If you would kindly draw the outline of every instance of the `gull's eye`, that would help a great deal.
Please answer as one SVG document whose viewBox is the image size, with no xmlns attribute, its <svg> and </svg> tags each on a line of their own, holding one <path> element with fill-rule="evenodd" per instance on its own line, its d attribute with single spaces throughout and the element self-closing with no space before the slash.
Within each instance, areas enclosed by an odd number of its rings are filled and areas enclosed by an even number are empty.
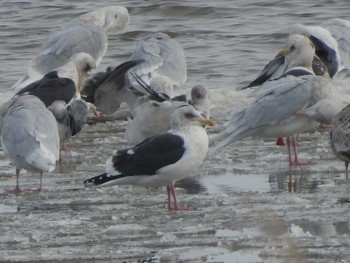
<svg viewBox="0 0 350 263">
<path fill-rule="evenodd" d="M 186 112 L 184 115 L 185 117 L 191 119 L 189 118 L 193 118 L 196 116 L 191 112 Z"/>
<path fill-rule="evenodd" d="M 295 45 L 291 45 L 290 50 L 290 51 L 294 51 L 296 49 Z"/>
<path fill-rule="evenodd" d="M 115 14 L 114 18 L 118 18 L 118 14 Z"/>
</svg>

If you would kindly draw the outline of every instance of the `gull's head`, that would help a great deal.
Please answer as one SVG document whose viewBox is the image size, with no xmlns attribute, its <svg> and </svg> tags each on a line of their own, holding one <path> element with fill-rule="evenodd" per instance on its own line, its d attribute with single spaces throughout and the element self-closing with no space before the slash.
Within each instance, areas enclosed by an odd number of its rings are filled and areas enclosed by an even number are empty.
<svg viewBox="0 0 350 263">
<path fill-rule="evenodd" d="M 285 56 L 288 65 L 287 69 L 294 67 L 302 67 L 311 68 L 313 58 L 315 54 L 315 49 L 314 45 L 308 37 L 299 34 L 295 34 L 290 36 L 286 45 L 282 50 L 280 50 L 277 56 Z"/>
<path fill-rule="evenodd" d="M 47 107 L 48 110 L 52 112 L 52 113 L 56 119 L 56 120 L 60 121 L 64 118 L 66 113 L 67 103 L 61 100 L 55 100 L 51 105 Z"/>
<path fill-rule="evenodd" d="M 208 88 L 207 88 L 202 85 L 195 85 L 191 90 L 191 99 L 192 103 L 195 102 L 197 102 L 210 97 L 210 94 Z"/>
<path fill-rule="evenodd" d="M 89 71 L 96 68 L 96 61 L 90 54 L 86 53 L 78 53 L 74 55 L 73 56 L 73 57 L 78 74 L 78 82 L 76 86 L 78 94 L 79 92 L 79 95 L 81 91 L 85 80 Z"/>
<path fill-rule="evenodd" d="M 106 11 L 105 18 L 105 22 L 104 29 L 107 31 L 116 31 L 121 30 L 130 23 L 130 17 L 127 8 L 119 6 L 110 6 L 105 8 L 105 13 Z"/>
<path fill-rule="evenodd" d="M 120 6 L 105 6 L 107 7 L 100 8 L 82 15 L 78 18 L 81 20 L 86 21 L 90 23 L 93 23 L 101 27 L 107 32 L 112 31 L 116 31 L 121 30 L 130 23 L 130 17 L 127 8 Z"/>
<path fill-rule="evenodd" d="M 214 124 L 213 120 L 203 118 L 201 115 L 193 106 L 189 105 L 184 105 L 175 110 L 171 117 L 171 128 L 173 129 L 177 129 L 182 127 L 193 126 L 206 126 L 204 125 L 213 126 Z"/>
<path fill-rule="evenodd" d="M 150 84 L 149 84 L 152 88 L 152 89 L 158 93 L 164 93 L 171 97 L 173 97 L 174 90 L 174 86 L 172 80 L 166 76 L 162 75 L 156 75 L 158 76 L 154 76 L 150 81 Z"/>
</svg>

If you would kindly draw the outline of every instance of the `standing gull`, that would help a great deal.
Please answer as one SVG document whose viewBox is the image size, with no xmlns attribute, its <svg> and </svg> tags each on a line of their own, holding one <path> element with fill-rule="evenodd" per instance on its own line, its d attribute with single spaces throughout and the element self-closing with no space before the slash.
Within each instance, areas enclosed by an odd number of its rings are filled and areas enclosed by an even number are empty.
<svg viewBox="0 0 350 263">
<path fill-rule="evenodd" d="M 115 30 L 121 30 L 128 24 L 130 20 L 127 8 L 119 6 L 108 6 L 87 13 L 80 16 L 69 23 L 48 38 L 41 48 L 39 52 L 29 63 L 26 69 L 24 76 L 15 83 L 11 88 L 21 88 L 43 77 L 46 73 L 67 63 L 70 57 L 77 53 L 84 52 L 89 54 L 96 60 L 96 66 L 99 65 L 106 51 L 108 44 L 108 32 Z"/>
<path fill-rule="evenodd" d="M 55 118 L 40 99 L 35 96 L 29 95 L 23 95 L 15 98 L 10 106 L 8 111 L 3 120 L 2 125 L 1 142 L 4 153 L 16 167 L 16 188 L 12 191 L 16 193 L 22 191 L 19 187 L 19 176 L 21 169 L 25 169 L 29 171 L 40 173 L 40 185 L 38 191 L 42 191 L 42 176 L 43 172 L 52 172 L 55 168 L 56 162 L 59 156 L 59 136 Z"/>
<path fill-rule="evenodd" d="M 348 168 L 350 160 L 350 104 L 349 104 L 339 112 L 333 121 L 332 126 L 330 133 L 330 142 L 331 148 L 336 157 L 345 162 L 345 168 L 346 178 L 349 178 L 348 173 Z"/>
<path fill-rule="evenodd" d="M 212 121 L 204 118 L 191 106 L 185 106 L 177 109 L 172 116 L 171 121 L 171 130 L 166 133 L 152 137 L 131 148 L 117 151 L 118 152 L 106 161 L 106 172 L 98 176 L 85 180 L 84 183 L 86 186 L 93 185 L 101 185 L 101 186 L 130 184 L 148 187 L 154 187 L 167 186 L 168 202 L 168 210 L 189 210 L 179 206 L 176 199 L 174 184 L 177 181 L 190 175 L 203 161 L 206 155 L 208 148 L 208 137 L 206 131 L 200 125 L 213 125 Z"/>
<path fill-rule="evenodd" d="M 309 75 L 308 70 L 312 72 L 312 68 L 315 55 L 315 47 L 313 43 L 305 36 L 296 34 L 290 36 L 285 47 L 281 50 L 279 52 L 275 59 L 265 66 L 258 78 L 256 79 L 244 88 L 259 86 L 265 83 L 266 81 L 280 78 L 286 72 L 291 69 L 300 67 L 302 68 L 298 73 L 294 69 L 294 75 L 297 74 L 301 75 L 305 74 Z M 284 144 L 283 138 L 278 138 L 276 144 L 280 146 Z M 304 69 L 307 69 L 306 74 Z M 259 90 L 259 87 L 256 89 Z M 292 139 L 294 140 L 294 136 Z"/>
<path fill-rule="evenodd" d="M 132 70 L 135 74 L 139 76 L 148 84 L 149 84 L 153 77 L 160 75 L 168 77 L 172 82 L 173 85 L 178 86 L 182 85 L 186 81 L 187 75 L 187 68 L 186 59 L 183 48 L 178 42 L 170 38 L 167 34 L 160 32 L 153 33 L 146 36 L 138 42 L 129 60 L 144 60 L 144 63 L 137 66 Z"/>
<path fill-rule="evenodd" d="M 289 70 L 281 79 L 267 82 L 253 93 L 256 100 L 235 112 L 223 131 L 211 138 L 214 141 L 220 140 L 212 149 L 213 152 L 229 144 L 247 137 L 289 137 L 295 134 L 307 131 L 313 128 L 320 123 L 330 123 L 336 114 L 346 102 L 330 85 L 331 83 L 323 77 L 318 76 L 314 76 L 312 72 L 304 69 L 304 75 L 298 75 L 302 69 L 298 68 Z M 291 138 L 287 138 L 289 158 L 289 164 L 294 165 L 310 163 L 298 160 L 295 141 Z M 290 146 L 292 146 L 294 151 L 294 161 L 291 157 L 291 150 Z"/>
</svg>

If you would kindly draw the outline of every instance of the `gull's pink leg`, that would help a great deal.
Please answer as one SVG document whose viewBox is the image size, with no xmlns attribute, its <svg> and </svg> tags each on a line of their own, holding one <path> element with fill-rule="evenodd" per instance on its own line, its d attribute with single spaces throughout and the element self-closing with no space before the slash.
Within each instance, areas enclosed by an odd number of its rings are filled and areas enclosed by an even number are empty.
<svg viewBox="0 0 350 263">
<path fill-rule="evenodd" d="M 79 149 L 69 146 L 68 146 L 64 143 L 62 143 L 62 150 L 65 151 L 72 151 L 76 152 L 80 150 Z"/>
<path fill-rule="evenodd" d="M 346 175 L 346 179 L 350 178 L 348 176 L 348 170 L 349 162 L 345 162 L 345 167 Z"/>
<path fill-rule="evenodd" d="M 38 192 L 42 191 L 42 184 L 43 186 L 42 181 L 42 177 L 43 173 L 41 170 L 40 175 L 40 184 L 38 189 L 37 190 Z"/>
<path fill-rule="evenodd" d="M 15 189 L 6 191 L 9 193 L 13 193 L 17 194 L 21 192 L 22 192 L 22 191 L 19 186 L 19 178 L 20 170 L 16 168 L 16 185 Z"/>
<path fill-rule="evenodd" d="M 97 117 L 103 117 L 106 115 L 104 113 L 98 110 L 96 109 L 98 108 L 94 109 L 94 115 Z"/>
<path fill-rule="evenodd" d="M 287 138 L 288 149 L 289 157 L 289 164 L 292 165 L 306 165 L 315 164 L 316 162 L 309 160 L 300 160 L 298 157 L 297 147 L 298 145 L 297 141 L 294 135 Z M 292 154 L 291 150 L 290 145 L 291 143 L 294 154 L 294 159 L 293 161 L 291 156 Z"/>
<path fill-rule="evenodd" d="M 287 141 L 288 153 L 288 157 L 289 165 L 293 165 L 293 161 L 291 155 L 292 157 L 291 144 L 291 139 L 289 135 L 286 139 Z"/>
<path fill-rule="evenodd" d="M 170 185 L 168 185 L 166 186 L 168 198 L 168 210 L 170 211 L 172 207 L 173 202 L 172 199 L 170 187 Z"/>
<path fill-rule="evenodd" d="M 35 189 L 29 189 L 24 191 L 35 192 L 41 192 L 43 188 L 42 185 L 43 185 L 42 181 L 42 177 L 43 173 L 41 170 L 40 175 L 40 182 L 39 187 Z"/>
<path fill-rule="evenodd" d="M 277 138 L 276 142 L 276 146 L 285 146 L 284 139 L 282 138 Z"/>
<path fill-rule="evenodd" d="M 169 184 L 167 187 L 168 197 L 168 210 L 171 211 L 178 211 L 183 210 L 187 211 L 189 210 L 193 210 L 192 208 L 186 207 L 180 207 L 178 203 L 177 204 L 175 189 L 173 184 Z"/>
</svg>

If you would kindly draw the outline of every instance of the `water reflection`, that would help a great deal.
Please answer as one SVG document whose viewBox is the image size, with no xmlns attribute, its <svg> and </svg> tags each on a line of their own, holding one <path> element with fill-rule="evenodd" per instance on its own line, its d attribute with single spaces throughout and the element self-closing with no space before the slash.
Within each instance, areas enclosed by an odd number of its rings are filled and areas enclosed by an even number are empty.
<svg viewBox="0 0 350 263">
<path fill-rule="evenodd" d="M 313 176 L 314 173 L 310 171 L 294 170 L 289 170 L 285 171 L 278 171 L 269 175 L 269 180 L 271 188 L 271 191 L 285 191 L 297 193 L 304 192 L 312 193 L 317 191 L 320 185 L 324 184 L 321 178 Z"/>
</svg>

